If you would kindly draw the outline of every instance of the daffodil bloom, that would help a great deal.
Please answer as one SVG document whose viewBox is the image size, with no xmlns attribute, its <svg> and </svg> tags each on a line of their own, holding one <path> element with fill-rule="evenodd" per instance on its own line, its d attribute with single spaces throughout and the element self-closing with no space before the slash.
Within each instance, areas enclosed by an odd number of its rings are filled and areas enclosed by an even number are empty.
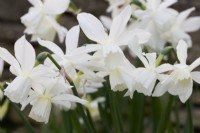
<svg viewBox="0 0 200 133">
<path fill-rule="evenodd" d="M 175 69 L 175 70 L 171 72 L 171 74 L 157 85 L 154 92 L 153 91 L 153 96 L 159 96 L 163 95 L 167 90 L 170 94 L 179 96 L 180 100 L 184 103 L 185 103 L 192 93 L 193 87 L 193 80 L 197 82 L 198 83 L 200 83 L 200 72 L 195 71 L 193 72 L 192 72 L 196 67 L 200 65 L 200 58 L 196 59 L 191 65 L 187 65 L 186 63 L 187 55 L 187 49 L 188 45 L 182 40 L 180 40 L 177 47 L 177 55 L 180 63 L 174 65 Z"/>
<path fill-rule="evenodd" d="M 44 0 L 44 2 L 41 1 L 43 0 L 27 0 L 34 6 L 30 8 L 28 13 L 21 17 L 21 22 L 26 26 L 25 33 L 32 35 L 32 41 L 36 41 L 39 36 L 40 38 L 53 41 L 57 31 L 60 42 L 63 42 L 65 35 L 66 37 L 67 29 L 59 25 L 56 21 L 57 16 L 65 12 L 69 5 L 69 0 Z"/>
<path fill-rule="evenodd" d="M 161 34 L 169 29 L 171 25 L 171 21 L 173 25 L 173 23 L 171 20 L 175 18 L 178 13 L 177 11 L 168 7 L 170 6 L 177 2 L 177 0 L 146 0 L 145 6 L 146 4 L 146 9 L 144 10 L 136 10 L 134 13 L 134 15 L 138 18 L 139 22 L 135 25 L 138 27 L 138 26 L 143 29 L 151 33 L 152 35 L 147 45 L 156 50 L 160 51 L 163 49 L 166 42 L 166 41 L 161 38 Z"/>
<path fill-rule="evenodd" d="M 1 78 L 4 67 L 4 63 L 2 59 L 0 57 L 0 76 Z"/>
<path fill-rule="evenodd" d="M 30 103 L 32 106 L 29 116 L 30 117 L 38 122 L 43 122 L 48 123 L 52 105 L 55 105 L 67 110 L 71 108 L 71 104 L 77 102 L 77 103 L 86 104 L 87 102 L 86 100 L 82 99 L 79 98 L 73 95 L 68 93 L 72 86 L 71 86 L 59 77 L 51 80 L 39 90 L 30 91 L 29 96 L 23 103 L 22 101 L 22 109 L 23 109 Z"/>
<path fill-rule="evenodd" d="M 116 52 L 121 52 L 120 46 L 127 46 L 135 35 L 136 36 L 139 38 L 139 42 L 142 43 L 146 43 L 148 40 L 150 36 L 150 34 L 142 30 L 136 29 L 127 31 L 126 28 L 128 22 L 131 16 L 132 10 L 131 11 L 131 6 L 126 6 L 122 12 L 117 16 L 113 19 L 110 29 L 109 35 L 106 33 L 104 28 L 101 22 L 94 16 L 88 13 L 82 13 L 78 14 L 77 18 L 80 26 L 84 33 L 89 39 L 94 41 L 102 45 L 102 47 L 101 51 L 103 56 L 105 57 L 111 52 L 115 53 Z"/>
<path fill-rule="evenodd" d="M 196 31 L 200 29 L 200 17 L 196 17 L 198 16 L 188 18 L 188 17 L 191 13 L 191 12 L 195 10 L 194 6 L 193 8 L 188 9 L 178 14 L 175 18 L 170 21 L 172 21 L 171 24 L 172 26 L 167 31 L 162 34 L 162 38 L 166 40 L 166 41 L 171 43 L 175 48 L 179 40 L 185 40 L 189 47 L 193 46 L 192 45 L 192 43 L 190 35 L 189 36 L 188 32 L 192 32 Z"/>
<path fill-rule="evenodd" d="M 47 48 L 55 54 L 55 58 L 60 65 L 63 66 L 66 72 L 70 77 L 73 80 L 77 73 L 76 74 L 76 69 L 83 71 L 86 69 L 88 61 L 89 61 L 91 57 L 88 53 L 96 51 L 100 47 L 97 45 L 92 45 L 92 44 L 80 47 L 78 47 L 78 41 L 80 29 L 79 26 L 73 26 L 75 27 L 71 28 L 67 34 L 65 43 L 66 47 L 65 53 L 64 51 L 63 53 L 62 49 L 52 42 L 39 39 L 38 40 L 39 44 Z"/>
<path fill-rule="evenodd" d="M 11 83 L 9 83 L 6 89 L 4 94 L 12 101 L 18 103 L 24 100 L 28 95 L 31 89 L 31 87 L 35 89 L 40 89 L 40 88 L 45 82 L 49 77 L 53 77 L 57 75 L 57 73 L 50 69 L 42 65 L 40 65 L 36 67 L 34 67 L 35 61 L 35 51 L 31 44 L 25 39 L 25 36 L 22 36 L 21 38 L 17 40 L 14 47 L 15 53 L 15 57 L 14 57 L 5 49 L 0 47 L 0 58 L 1 58 L 5 61 L 10 64 L 10 69 L 11 73 L 17 76 Z"/>
<path fill-rule="evenodd" d="M 159 66 L 156 66 L 156 53 L 148 53 L 144 55 L 146 56 L 138 55 L 138 56 L 140 60 L 141 60 L 145 67 L 136 68 L 134 71 L 135 79 L 135 80 L 141 85 L 137 87 L 139 88 L 133 88 L 137 91 L 149 96 L 153 94 L 152 93 L 154 87 L 157 80 L 157 79 L 161 79 L 163 75 L 163 73 L 168 71 L 173 70 L 173 66 L 169 64 L 163 64 Z"/>
</svg>

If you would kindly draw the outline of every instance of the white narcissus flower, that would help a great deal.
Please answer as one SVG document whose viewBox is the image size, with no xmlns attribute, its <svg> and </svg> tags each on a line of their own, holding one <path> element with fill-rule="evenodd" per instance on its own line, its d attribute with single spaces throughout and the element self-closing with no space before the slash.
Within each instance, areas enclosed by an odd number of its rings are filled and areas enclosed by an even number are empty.
<svg viewBox="0 0 200 133">
<path fill-rule="evenodd" d="M 187 55 L 187 49 L 188 45 L 182 40 L 180 40 L 177 47 L 177 55 L 180 62 L 181 63 L 177 64 L 174 65 L 175 69 L 168 77 L 159 83 L 158 84 L 156 87 L 154 93 L 153 91 L 153 96 L 159 96 L 163 95 L 167 90 L 170 94 L 179 96 L 180 99 L 184 104 L 190 96 L 191 96 L 193 88 L 193 80 L 197 82 L 198 83 L 200 83 L 200 72 L 195 71 L 193 72 L 192 72 L 196 67 L 200 65 L 200 58 L 196 59 L 191 65 L 187 65 L 186 63 Z"/>
<path fill-rule="evenodd" d="M 139 40 L 139 43 L 146 43 L 150 37 L 150 34 L 142 30 L 136 29 L 126 31 L 126 26 L 131 16 L 131 6 L 126 6 L 122 12 L 117 16 L 113 19 L 110 29 L 109 35 L 106 33 L 104 28 L 101 22 L 94 16 L 88 13 L 82 13 L 78 14 L 77 18 L 80 26 L 84 33 L 89 39 L 94 41 L 102 45 L 102 47 L 101 51 L 104 57 L 105 57 L 111 52 L 115 53 L 116 52 L 121 52 L 120 46 L 124 46 L 128 45 L 134 36 L 137 36 Z"/>
<path fill-rule="evenodd" d="M 173 66 L 169 64 L 163 64 L 159 66 L 156 66 L 156 53 L 148 53 L 144 55 L 146 56 L 141 55 L 137 55 L 138 57 L 144 65 L 145 67 L 136 68 L 134 71 L 135 79 L 137 82 L 137 87 L 133 88 L 139 92 L 149 96 L 152 95 L 152 92 L 158 78 L 159 79 L 164 75 L 162 74 L 168 71 L 173 70 Z M 140 87 L 139 85 L 140 83 Z"/>
<path fill-rule="evenodd" d="M 77 103 L 86 104 L 87 102 L 86 100 L 82 99 L 79 98 L 73 95 L 68 93 L 72 86 L 71 86 L 67 83 L 66 83 L 59 78 L 51 80 L 40 90 L 31 91 L 28 98 L 24 100 L 24 101 L 22 104 L 22 109 L 23 109 L 30 103 L 32 106 L 29 116 L 30 117 L 38 122 L 43 122 L 48 123 L 52 105 L 58 106 L 63 109 L 67 110 L 71 108 L 71 104 L 77 102 Z"/>
<path fill-rule="evenodd" d="M 43 41 L 45 40 L 38 39 L 39 44 L 47 48 L 54 53 L 56 57 L 55 58 L 61 66 L 63 66 L 66 72 L 70 77 L 73 80 L 77 73 L 76 74 L 76 69 L 83 71 L 86 69 L 88 61 L 90 60 L 92 56 L 88 54 L 88 53 L 96 51 L 100 47 L 97 45 L 92 45 L 92 44 L 80 47 L 78 47 L 78 42 L 80 29 L 79 26 L 75 26 L 71 28 L 67 34 L 65 43 L 66 47 L 65 53 L 64 51 L 63 53 L 62 49 L 52 42 L 48 41 Z"/>
<path fill-rule="evenodd" d="M 40 38 L 53 41 L 57 31 L 60 42 L 63 42 L 65 35 L 66 37 L 67 29 L 61 26 L 56 22 L 56 18 L 61 14 L 65 12 L 69 5 L 70 0 L 45 0 L 43 3 L 42 0 L 29 0 L 29 2 L 34 6 L 30 8 L 28 13 L 21 17 L 21 22 L 26 26 L 25 33 L 32 35 L 32 41 L 36 41 L 39 36 Z"/>
<path fill-rule="evenodd" d="M 0 47 L 0 58 L 1 58 L 5 61 L 10 64 L 10 69 L 11 73 L 17 76 L 11 83 L 9 83 L 6 89 L 4 94 L 12 101 L 18 103 L 24 100 L 28 95 L 31 89 L 31 87 L 35 89 L 40 89 L 40 88 L 45 82 L 48 78 L 49 76 L 53 76 L 53 77 L 57 75 L 57 73 L 42 65 L 40 65 L 36 67 L 34 67 L 35 61 L 35 57 L 36 57 L 34 48 L 32 46 L 25 38 L 25 36 L 22 36 L 21 38 L 17 40 L 14 47 L 15 53 L 15 57 L 14 57 L 5 49 Z"/>
<path fill-rule="evenodd" d="M 167 31 L 162 34 L 162 38 L 166 40 L 166 41 L 171 43 L 174 47 L 177 45 L 179 40 L 185 40 L 189 47 L 193 46 L 192 45 L 192 43 L 191 38 L 189 34 L 186 33 L 191 32 L 192 32 L 196 31 L 200 29 L 200 17 L 192 17 L 188 18 L 188 17 L 191 13 L 191 12 L 195 10 L 194 6 L 193 8 L 188 9 L 178 14 L 175 18 L 171 20 L 172 22 L 171 21 L 172 26 Z"/>
<path fill-rule="evenodd" d="M 171 8 L 168 7 L 172 5 L 178 0 L 146 0 L 146 10 L 138 10 L 134 12 L 135 16 L 137 17 L 139 21 L 136 25 L 143 29 L 144 29 L 152 34 L 151 38 L 148 43 L 147 45 L 148 45 L 152 48 L 157 50 L 160 51 L 163 49 L 166 42 L 161 38 L 161 34 L 169 29 L 172 24 L 173 24 L 171 20 L 175 18 L 178 13 L 177 11 Z"/>
<path fill-rule="evenodd" d="M 2 75 L 4 67 L 4 63 L 2 59 L 0 57 L 0 78 Z"/>
</svg>

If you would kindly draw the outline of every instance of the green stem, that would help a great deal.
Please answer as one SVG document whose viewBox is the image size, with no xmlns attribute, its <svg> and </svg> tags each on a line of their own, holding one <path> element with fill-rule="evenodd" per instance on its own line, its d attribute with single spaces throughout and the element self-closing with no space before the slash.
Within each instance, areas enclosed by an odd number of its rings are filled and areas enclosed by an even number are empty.
<svg viewBox="0 0 200 133">
<path fill-rule="evenodd" d="M 109 133 L 109 128 L 110 130 L 108 119 L 106 115 L 105 109 L 104 109 L 100 103 L 99 102 L 98 106 L 101 118 L 104 128 L 104 133 Z"/>
<path fill-rule="evenodd" d="M 72 125 L 70 117 L 69 112 L 63 111 L 61 113 L 62 117 L 62 121 L 64 122 L 61 124 L 65 126 L 63 126 L 64 132 L 65 133 L 72 133 Z"/>
<path fill-rule="evenodd" d="M 153 119 L 152 117 L 153 121 L 153 132 L 155 133 L 157 129 L 160 117 L 161 117 L 162 111 L 162 103 L 160 98 L 158 97 L 153 97 L 151 98 L 152 100 L 152 115 Z"/>
<path fill-rule="evenodd" d="M 170 94 L 168 103 L 164 111 L 161 116 L 161 118 L 158 125 L 157 133 L 164 133 L 168 124 L 168 123 L 170 119 L 170 114 L 172 110 L 174 98 L 174 96 L 171 96 Z"/>
<path fill-rule="evenodd" d="M 190 101 L 189 99 L 186 103 L 187 111 L 187 119 L 185 133 L 194 133 L 193 123 L 192 116 L 192 106 Z"/>
<path fill-rule="evenodd" d="M 75 133 L 82 133 L 83 131 L 81 127 L 80 123 L 77 116 L 76 115 L 74 111 L 69 111 L 70 116 L 72 123 L 74 127 L 73 130 L 74 128 Z"/>
<path fill-rule="evenodd" d="M 176 124 L 176 133 L 180 133 L 180 122 L 179 113 L 178 102 L 179 100 L 176 96 L 175 101 L 175 110 Z"/>
<path fill-rule="evenodd" d="M 110 85 L 107 79 L 107 89 L 109 96 L 109 101 L 111 112 L 110 110 L 113 120 L 113 122 L 115 126 L 115 132 L 118 133 L 122 133 L 123 131 L 121 119 L 118 106 L 117 103 L 116 98 L 110 87 Z"/>
<path fill-rule="evenodd" d="M 13 106 L 20 117 L 26 128 L 28 133 L 35 133 L 34 129 L 33 128 L 27 119 L 22 113 L 18 106 L 14 103 L 12 103 Z"/>
</svg>

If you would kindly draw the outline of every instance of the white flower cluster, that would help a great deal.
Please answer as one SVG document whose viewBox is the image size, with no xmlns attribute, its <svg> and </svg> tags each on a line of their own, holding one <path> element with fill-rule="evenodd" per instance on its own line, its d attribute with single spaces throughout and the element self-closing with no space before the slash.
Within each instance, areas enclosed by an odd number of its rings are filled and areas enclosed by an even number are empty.
<svg viewBox="0 0 200 133">
<path fill-rule="evenodd" d="M 25 33 L 32 35 L 32 39 L 37 40 L 39 44 L 52 52 L 53 62 L 50 57 L 45 59 L 43 64 L 35 65 L 36 54 L 32 45 L 26 40 L 24 35 L 14 45 L 15 57 L 10 54 L 6 49 L 0 47 L 0 57 L 6 62 L 10 64 L 10 70 L 16 77 L 7 87 L 3 93 L 13 102 L 21 104 L 23 110 L 29 103 L 32 107 L 29 116 L 39 122 L 48 122 L 52 104 L 65 109 L 70 109 L 72 104 L 77 103 L 85 104 L 86 100 L 78 98 L 72 94 L 72 87 L 69 82 L 73 83 L 80 95 L 84 96 L 90 93 L 96 92 L 99 88 L 103 86 L 104 78 L 108 75 L 112 91 L 122 91 L 126 90 L 125 96 L 132 97 L 134 92 L 136 91 L 148 96 L 162 96 L 167 90 L 170 94 L 179 96 L 180 100 L 184 102 L 190 97 L 193 87 L 193 80 L 200 84 L 200 72 L 192 72 L 196 67 L 200 65 L 200 57 L 190 65 L 186 65 L 187 53 L 187 49 L 191 44 L 190 37 L 186 32 L 194 31 L 200 28 L 200 17 L 194 17 L 187 19 L 188 15 L 195 9 L 193 8 L 180 13 L 168 7 L 177 1 L 173 0 L 153 0 L 141 1 L 147 8 L 144 10 L 127 5 L 122 6 L 124 2 L 122 0 L 116 4 L 114 1 L 110 1 L 110 11 L 119 10 L 117 15 L 110 21 L 105 21 L 109 31 L 108 33 L 105 28 L 98 18 L 88 13 L 78 13 L 77 18 L 79 25 L 72 27 L 66 34 L 65 28 L 57 24 L 56 20 L 56 16 L 64 12 L 68 8 L 69 1 L 65 0 L 46 0 L 42 3 L 41 0 L 28 0 L 35 7 L 31 7 L 28 14 L 24 15 L 21 20 L 26 26 Z M 176 46 L 179 63 L 171 64 L 167 63 L 163 64 L 156 64 L 157 56 L 156 52 L 148 53 L 142 53 L 143 44 L 159 50 L 163 50 L 165 42 L 169 42 L 174 46 Z M 128 47 L 140 60 L 144 66 L 137 68 L 127 59 L 123 51 L 123 47 Z M 89 40 L 95 42 L 92 44 L 85 44 L 78 48 L 80 27 Z M 52 42 L 55 35 L 55 29 L 58 33 L 61 41 L 65 38 L 65 52 L 56 44 Z M 137 17 L 136 21 L 131 20 L 133 13 Z M 91 108 L 97 107 L 97 103 L 93 103 Z M 59 70 L 54 61 L 62 68 Z M 123 7 L 123 9 L 119 9 L 118 6 Z M 128 4 L 129 0 L 124 3 Z M 68 83 L 67 79 L 71 79 Z M 108 20 L 106 17 L 104 20 Z"/>
</svg>

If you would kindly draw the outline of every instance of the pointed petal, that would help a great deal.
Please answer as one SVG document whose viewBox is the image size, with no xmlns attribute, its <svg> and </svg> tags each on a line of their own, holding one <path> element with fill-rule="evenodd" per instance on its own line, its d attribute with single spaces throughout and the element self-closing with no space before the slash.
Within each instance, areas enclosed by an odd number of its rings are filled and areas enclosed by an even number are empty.
<svg viewBox="0 0 200 133">
<path fill-rule="evenodd" d="M 32 45 L 26 40 L 25 36 L 22 36 L 21 38 L 17 40 L 14 47 L 15 51 L 15 55 L 21 66 L 21 69 L 24 71 L 29 72 L 33 69 L 35 62 L 35 60 L 36 56 L 35 51 Z"/>
<path fill-rule="evenodd" d="M 1 58 L 8 63 L 16 70 L 16 71 L 18 75 L 21 71 L 21 70 L 20 66 L 18 62 L 10 53 L 11 52 L 8 52 L 5 48 L 1 48 L 0 46 L 0 58 Z"/>
<path fill-rule="evenodd" d="M 44 9 L 47 14 L 56 15 L 64 13 L 67 9 L 69 5 L 70 0 L 45 0 L 44 5 Z"/>
<path fill-rule="evenodd" d="M 185 41 L 181 40 L 178 42 L 177 51 L 177 55 L 179 60 L 181 64 L 186 64 L 187 56 L 187 50 L 188 46 Z"/>
<path fill-rule="evenodd" d="M 162 73 L 173 70 L 174 68 L 174 66 L 170 64 L 163 64 L 161 65 L 156 68 L 158 73 L 160 73 L 158 74 Z"/>
<path fill-rule="evenodd" d="M 17 77 L 9 84 L 5 90 L 5 93 L 4 94 L 8 97 L 9 97 L 10 100 L 16 103 L 22 102 L 24 99 L 28 97 L 29 92 L 31 88 L 31 80 L 28 78 L 23 76 L 19 76 Z"/>
<path fill-rule="evenodd" d="M 200 29 L 200 17 L 192 17 L 188 19 L 184 22 L 182 27 L 185 32 L 192 32 L 196 31 Z"/>
<path fill-rule="evenodd" d="M 94 16 L 88 13 L 82 13 L 78 14 L 77 18 L 80 26 L 86 36 L 90 39 L 99 43 L 103 43 L 104 41 L 108 39 L 108 36 L 101 22 Z"/>
<path fill-rule="evenodd" d="M 155 68 L 156 66 L 156 53 L 148 53 L 144 55 L 146 56 L 147 60 L 148 58 L 149 65 L 150 67 Z"/>
<path fill-rule="evenodd" d="M 58 95 L 52 98 L 52 102 L 55 103 L 59 101 L 65 101 L 74 102 L 84 104 L 88 103 L 87 102 L 87 101 L 83 99 L 80 99 L 80 98 L 70 94 L 60 94 L 62 95 Z"/>
<path fill-rule="evenodd" d="M 80 27 L 78 25 L 73 27 L 68 31 L 65 42 L 66 48 L 66 53 L 71 52 L 77 48 L 78 46 L 79 35 L 80 31 Z"/>
<path fill-rule="evenodd" d="M 196 59 L 189 67 L 190 71 L 191 71 L 200 65 L 200 57 Z"/>
<path fill-rule="evenodd" d="M 196 71 L 192 72 L 191 71 L 191 76 L 193 80 L 199 84 L 200 84 L 200 72 Z"/>
<path fill-rule="evenodd" d="M 196 9 L 193 7 L 191 8 L 190 8 L 182 12 L 178 15 L 177 22 L 178 24 L 182 24 L 187 18 L 191 13 L 192 12 Z"/>
<path fill-rule="evenodd" d="M 38 37 L 38 42 L 41 46 L 45 47 L 54 53 L 62 57 L 63 55 L 64 57 L 64 54 L 61 48 L 60 48 L 54 43 L 50 41 L 46 41 L 42 40 L 39 38 Z"/>
<path fill-rule="evenodd" d="M 112 23 L 112 19 L 110 17 L 104 16 L 100 16 L 100 19 L 104 26 L 109 30 L 110 30 Z"/>
<path fill-rule="evenodd" d="M 118 16 L 114 18 L 111 26 L 110 31 L 109 38 L 114 39 L 114 40 L 117 39 L 124 30 L 131 16 L 132 10 L 130 5 L 129 4 L 126 8 L 125 6 L 125 10 L 124 8 L 123 10 Z"/>
</svg>

